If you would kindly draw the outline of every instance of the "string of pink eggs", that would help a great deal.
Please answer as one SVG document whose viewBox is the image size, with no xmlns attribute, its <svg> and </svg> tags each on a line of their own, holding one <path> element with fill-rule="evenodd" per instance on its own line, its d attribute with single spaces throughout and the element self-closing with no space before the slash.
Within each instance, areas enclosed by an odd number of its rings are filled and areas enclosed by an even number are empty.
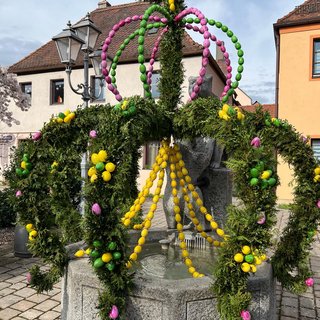
<svg viewBox="0 0 320 320">
<path fill-rule="evenodd" d="M 102 71 L 106 81 L 108 89 L 115 95 L 116 100 L 122 101 L 122 97 L 119 92 L 116 86 L 115 72 L 120 56 L 128 44 L 139 34 L 138 45 L 138 61 L 140 64 L 140 78 L 143 83 L 144 88 L 146 92 L 146 97 L 152 97 L 150 90 L 151 80 L 156 55 L 158 51 L 161 40 L 163 36 L 168 30 L 168 21 L 172 20 L 170 15 L 165 8 L 154 5 L 147 9 L 143 16 L 138 16 L 128 17 L 115 24 L 106 39 L 102 48 Z M 233 34 L 229 29 L 220 22 L 206 19 L 202 13 L 197 9 L 193 8 L 189 8 L 178 14 L 175 18 L 176 23 L 182 20 L 183 26 L 190 30 L 200 32 L 204 36 L 202 60 L 202 65 L 197 79 L 190 96 L 191 100 L 196 99 L 198 95 L 206 73 L 206 67 L 209 62 L 208 58 L 210 54 L 209 48 L 211 40 L 215 42 L 222 52 L 227 67 L 226 84 L 220 98 L 225 103 L 233 93 L 234 89 L 238 87 L 238 82 L 241 78 L 241 74 L 243 70 L 243 52 L 237 38 Z M 207 23 L 220 29 L 228 35 L 238 51 L 239 60 L 238 73 L 236 76 L 236 81 L 232 83 L 232 68 L 230 62 L 229 55 L 222 41 L 218 40 L 215 36 L 208 31 Z M 114 58 L 110 67 L 110 72 L 107 68 L 107 51 L 117 31 L 125 25 L 141 19 L 140 28 L 128 36 L 121 45 Z M 152 52 L 149 63 L 148 71 L 146 72 L 144 52 L 144 38 L 147 29 L 165 27 L 155 42 Z M 162 18 L 150 15 L 155 11 L 162 13 L 165 17 Z M 185 19 L 188 14 L 192 14 L 197 15 L 195 19 L 191 18 Z M 201 24 L 201 28 L 191 25 L 193 22 Z M 147 21 L 156 21 L 153 23 L 148 24 Z"/>
</svg>

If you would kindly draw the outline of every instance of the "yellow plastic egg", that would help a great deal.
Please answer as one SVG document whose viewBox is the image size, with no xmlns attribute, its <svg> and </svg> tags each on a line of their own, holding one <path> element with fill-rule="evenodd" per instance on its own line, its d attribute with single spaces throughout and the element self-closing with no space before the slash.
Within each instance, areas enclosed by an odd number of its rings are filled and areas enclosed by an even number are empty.
<svg viewBox="0 0 320 320">
<path fill-rule="evenodd" d="M 90 182 L 93 183 L 98 179 L 98 176 L 95 174 L 93 174 L 90 178 Z"/>
<path fill-rule="evenodd" d="M 238 253 L 234 255 L 234 260 L 238 263 L 239 263 L 243 262 L 244 258 L 244 256 L 240 253 Z"/>
<path fill-rule="evenodd" d="M 57 118 L 56 121 L 58 123 L 63 123 L 63 119 L 59 118 Z"/>
<path fill-rule="evenodd" d="M 250 266 L 250 271 L 253 273 L 255 273 L 257 270 L 256 266 L 252 264 Z"/>
<path fill-rule="evenodd" d="M 136 261 L 138 256 L 137 255 L 135 252 L 131 254 L 129 258 L 130 260 L 135 261 Z"/>
<path fill-rule="evenodd" d="M 320 175 L 320 167 L 316 167 L 314 170 L 315 175 Z"/>
<path fill-rule="evenodd" d="M 26 163 L 27 162 L 23 161 L 21 163 L 21 168 L 26 169 Z"/>
<path fill-rule="evenodd" d="M 111 261 L 112 259 L 112 254 L 108 252 L 106 253 L 104 253 L 101 258 L 103 262 L 107 263 Z"/>
<path fill-rule="evenodd" d="M 75 252 L 74 256 L 79 258 L 84 256 L 85 253 L 84 250 L 81 249 L 79 250 L 76 252 Z"/>
<path fill-rule="evenodd" d="M 29 236 L 35 238 L 38 234 L 39 233 L 35 230 L 31 230 L 29 234 Z"/>
<path fill-rule="evenodd" d="M 95 167 L 90 167 L 88 171 L 88 176 L 91 177 L 95 174 L 96 176 L 97 172 L 97 171 Z"/>
<path fill-rule="evenodd" d="M 109 171 L 105 171 L 102 173 L 102 177 L 105 182 L 107 182 L 111 180 L 111 173 Z"/>
<path fill-rule="evenodd" d="M 222 108 L 222 109 L 226 114 L 228 112 L 230 107 L 228 106 L 230 105 L 224 104 Z"/>
<path fill-rule="evenodd" d="M 251 248 L 248 246 L 243 246 L 242 249 L 242 253 L 246 255 L 250 253 L 251 252 Z"/>
<path fill-rule="evenodd" d="M 32 231 L 34 227 L 33 224 L 29 223 L 31 224 L 28 224 L 26 225 L 26 229 L 28 233 Z"/>
<path fill-rule="evenodd" d="M 106 170 L 111 173 L 114 172 L 114 171 L 116 167 L 116 165 L 111 162 L 108 162 L 105 166 L 105 170 Z"/>
<path fill-rule="evenodd" d="M 105 162 L 107 158 L 107 154 L 106 150 L 100 150 L 98 154 L 99 163 L 100 162 Z"/>
<path fill-rule="evenodd" d="M 86 254 L 89 255 L 90 255 L 90 254 L 92 250 L 89 248 L 88 247 L 85 251 Z"/>
<path fill-rule="evenodd" d="M 93 153 L 91 156 L 91 161 L 95 166 L 99 161 L 100 163 L 99 157 L 97 153 Z"/>
<path fill-rule="evenodd" d="M 71 120 L 73 120 L 75 117 L 75 113 L 73 112 L 68 115 Z"/>
<path fill-rule="evenodd" d="M 247 272 L 251 271 L 249 270 L 251 269 L 249 264 L 245 262 L 243 263 L 242 263 L 241 267 L 242 271 L 247 273 Z"/>
</svg>

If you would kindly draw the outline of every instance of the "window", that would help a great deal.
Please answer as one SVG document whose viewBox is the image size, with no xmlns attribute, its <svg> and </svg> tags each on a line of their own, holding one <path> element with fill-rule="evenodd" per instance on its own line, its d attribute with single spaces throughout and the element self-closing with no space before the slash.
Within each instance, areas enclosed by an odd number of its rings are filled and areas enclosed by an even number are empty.
<svg viewBox="0 0 320 320">
<path fill-rule="evenodd" d="M 312 77 L 315 78 L 320 77 L 320 38 L 315 38 L 317 39 L 313 39 L 313 60 Z"/>
<path fill-rule="evenodd" d="M 93 98 L 92 101 L 103 101 L 105 100 L 106 90 L 105 80 L 103 78 L 102 83 L 103 85 L 101 89 L 100 83 L 101 85 L 101 81 L 100 79 L 95 77 L 96 76 L 92 76 L 91 79 L 91 84 L 92 92 L 96 98 Z M 100 92 L 100 96 L 99 94 Z"/>
<path fill-rule="evenodd" d="M 320 160 L 320 139 L 311 139 L 311 145 L 314 155 L 317 160 Z"/>
<path fill-rule="evenodd" d="M 147 143 L 144 148 L 144 169 L 151 169 L 153 164 L 154 164 L 160 145 L 158 141 L 153 141 Z"/>
<path fill-rule="evenodd" d="M 30 82 L 26 82 L 28 83 L 20 83 L 21 91 L 26 94 L 29 95 L 30 99 L 32 95 L 32 83 Z"/>
<path fill-rule="evenodd" d="M 152 74 L 151 81 L 152 79 L 151 88 L 152 97 L 155 99 L 159 98 L 160 96 L 159 88 L 158 87 L 160 79 L 160 74 L 158 71 L 154 72 Z"/>
<path fill-rule="evenodd" d="M 158 32 L 158 28 L 153 27 L 148 30 L 148 35 L 156 34 Z"/>
<path fill-rule="evenodd" d="M 52 80 L 51 83 L 51 104 L 63 104 L 64 100 L 64 80 Z"/>
</svg>

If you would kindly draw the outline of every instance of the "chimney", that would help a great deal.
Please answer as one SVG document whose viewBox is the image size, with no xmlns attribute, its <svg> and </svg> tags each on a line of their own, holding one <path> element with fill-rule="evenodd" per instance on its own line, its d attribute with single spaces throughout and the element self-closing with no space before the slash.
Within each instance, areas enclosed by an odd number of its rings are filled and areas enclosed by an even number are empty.
<svg viewBox="0 0 320 320">
<path fill-rule="evenodd" d="M 99 9 L 102 8 L 110 7 L 112 5 L 106 0 L 102 0 L 98 3 L 98 7 Z"/>
<path fill-rule="evenodd" d="M 216 61 L 218 64 L 220 68 L 224 74 L 227 74 L 227 68 L 224 61 L 224 57 L 222 51 L 221 52 L 220 47 L 216 45 Z M 222 45 L 224 45 L 224 42 L 222 42 Z"/>
</svg>

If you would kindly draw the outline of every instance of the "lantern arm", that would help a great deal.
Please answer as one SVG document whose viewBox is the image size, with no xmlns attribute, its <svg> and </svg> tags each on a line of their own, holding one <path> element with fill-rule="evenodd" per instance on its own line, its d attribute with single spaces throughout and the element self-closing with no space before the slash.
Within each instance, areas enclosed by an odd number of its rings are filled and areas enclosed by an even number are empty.
<svg viewBox="0 0 320 320">
<path fill-rule="evenodd" d="M 77 84 L 77 89 L 74 88 L 71 81 L 71 77 L 72 69 L 70 65 L 67 65 L 66 70 L 66 72 L 68 76 L 68 83 L 70 87 L 73 92 L 79 95 L 82 95 L 83 97 L 84 91 L 84 85 L 82 84 Z"/>
</svg>

